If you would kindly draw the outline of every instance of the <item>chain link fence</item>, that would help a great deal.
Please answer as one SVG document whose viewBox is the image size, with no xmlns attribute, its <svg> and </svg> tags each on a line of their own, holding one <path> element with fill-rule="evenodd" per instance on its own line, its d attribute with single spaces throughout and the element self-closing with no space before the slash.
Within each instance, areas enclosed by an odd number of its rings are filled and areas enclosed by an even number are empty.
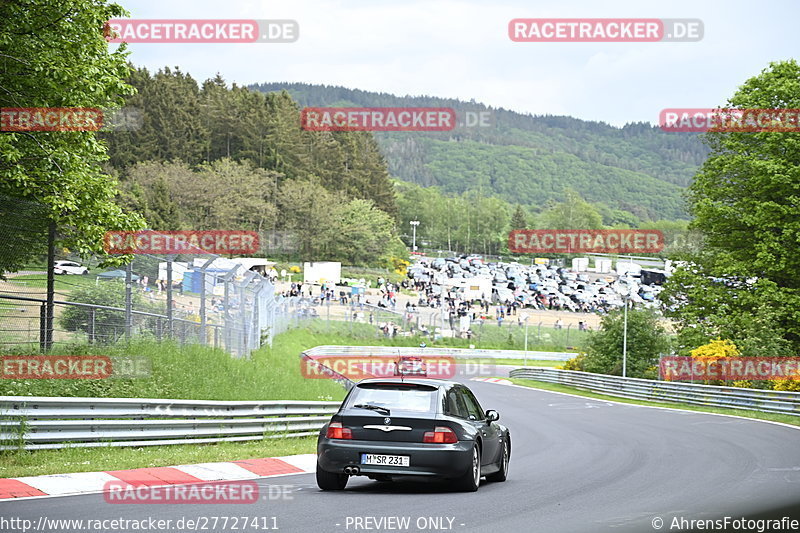
<svg viewBox="0 0 800 533">
<path fill-rule="evenodd" d="M 477 347 L 523 348 L 535 344 L 568 347 L 579 344 L 585 332 L 572 323 L 534 317 L 525 320 L 509 315 L 495 324 L 489 312 L 476 319 L 455 316 L 443 308 L 418 307 L 416 297 L 398 291 L 395 300 L 361 280 L 354 287 L 329 284 L 311 286 L 277 281 L 273 262 L 257 258 L 226 258 L 211 254 L 160 255 L 135 254 L 130 262 L 118 267 L 102 267 L 97 260 L 84 261 L 55 245 L 68 236 L 48 222 L 49 213 L 38 204 L 0 195 L 0 349 L 17 348 L 47 352 L 74 343 L 109 344 L 140 338 L 175 341 L 184 344 L 198 344 L 222 349 L 237 357 L 245 357 L 287 329 L 313 322 L 317 330 L 369 337 L 419 336 L 422 340 L 455 337 L 466 339 Z"/>
</svg>

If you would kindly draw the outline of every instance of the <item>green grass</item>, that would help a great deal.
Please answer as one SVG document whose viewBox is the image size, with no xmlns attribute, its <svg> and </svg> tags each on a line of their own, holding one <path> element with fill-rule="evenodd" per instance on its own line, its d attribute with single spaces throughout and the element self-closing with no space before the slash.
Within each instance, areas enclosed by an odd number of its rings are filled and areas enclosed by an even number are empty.
<svg viewBox="0 0 800 533">
<path fill-rule="evenodd" d="M 559 329 L 543 326 L 539 328 L 537 324 L 528 323 L 528 349 L 544 351 L 576 351 L 586 344 L 590 331 L 579 331 L 576 327 Z M 496 320 L 486 320 L 483 325 L 472 326 L 472 330 L 476 334 L 473 338 L 474 344 L 489 345 L 498 349 L 506 349 L 523 350 L 525 346 L 525 326 L 520 327 L 516 322 L 516 318 L 512 316 L 505 321 L 502 327 L 498 327 Z"/>
<path fill-rule="evenodd" d="M 427 337 L 419 336 L 387 338 L 382 335 L 376 335 L 377 324 L 390 320 L 401 324 L 400 317 L 384 315 L 375 320 L 375 325 L 364 323 L 350 323 L 332 320 L 329 325 L 324 318 L 308 321 L 306 327 L 310 332 L 329 333 L 334 334 L 339 331 L 338 337 L 340 341 L 331 344 L 410 346 L 417 346 L 424 341 L 428 347 L 436 346 L 441 347 L 466 348 L 473 346 L 477 349 L 520 350 L 525 349 L 524 336 L 524 329 L 515 325 L 499 328 L 495 325 L 484 324 L 483 334 L 479 336 L 479 326 L 472 330 L 477 334 L 472 339 L 454 338 L 442 338 L 434 341 Z M 542 327 L 542 341 L 539 341 L 534 333 L 534 328 L 529 328 L 528 351 L 546 351 L 571 352 L 579 350 L 588 332 L 572 331 L 570 335 L 570 345 L 566 346 L 566 330 L 551 330 L 557 334 L 546 338 L 547 328 Z M 325 309 L 321 308 L 317 311 L 324 317 Z M 578 343 L 573 345 L 573 340 Z"/>
<path fill-rule="evenodd" d="M 771 421 L 800 426 L 800 417 L 788 415 L 736 409 L 711 407 L 671 402 L 662 402 L 632 399 L 601 394 L 559 384 L 526 379 L 508 378 L 515 384 L 537 389 L 566 393 L 591 398 L 630 404 L 659 407 L 681 409 L 691 411 L 739 416 L 753 419 Z"/>
<path fill-rule="evenodd" d="M 132 379 L 75 380 L 0 380 L 0 395 L 37 396 L 172 398 L 181 399 L 236 400 L 340 400 L 345 390 L 334 382 L 323 379 L 304 379 L 300 373 L 300 351 L 319 343 L 312 338 L 305 339 L 300 332 L 294 331 L 276 338 L 273 348 L 265 347 L 255 352 L 250 359 L 237 359 L 222 351 L 207 347 L 188 345 L 182 347 L 175 343 L 157 343 L 153 341 L 134 341 L 130 345 L 98 346 L 76 345 L 67 346 L 53 353 L 67 355 L 120 355 L 143 356 L 150 360 L 151 377 Z"/>
<path fill-rule="evenodd" d="M 0 453 L 0 477 L 12 477 L 95 471 L 102 471 L 199 463 L 208 462 L 229 461 L 310 453 L 314 453 L 316 448 L 316 437 L 272 439 L 234 443 L 228 442 L 212 444 L 131 447 L 71 448 L 56 450 L 18 451 Z"/>
<path fill-rule="evenodd" d="M 524 359 L 512 359 L 502 358 L 496 359 L 492 358 L 482 359 L 464 359 L 456 357 L 456 360 L 460 362 L 467 362 L 488 364 L 522 366 L 526 363 Z M 532 367 L 547 367 L 554 368 L 563 365 L 566 361 L 539 360 L 529 359 L 527 361 L 527 366 Z"/>
</svg>

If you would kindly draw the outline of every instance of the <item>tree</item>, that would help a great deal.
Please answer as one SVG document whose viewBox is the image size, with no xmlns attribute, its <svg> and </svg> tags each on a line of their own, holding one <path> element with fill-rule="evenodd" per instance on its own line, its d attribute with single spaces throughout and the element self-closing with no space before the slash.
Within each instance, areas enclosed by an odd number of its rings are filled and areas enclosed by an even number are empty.
<svg viewBox="0 0 800 533">
<path fill-rule="evenodd" d="M 539 216 L 538 225 L 539 229 L 602 229 L 602 217 L 596 208 L 582 198 L 578 191 L 568 188 L 564 192 L 565 198 L 563 202 L 553 203 Z"/>
<path fill-rule="evenodd" d="M 128 72 L 125 45 L 111 53 L 101 31 L 108 19 L 127 15 L 120 6 L 97 0 L 43 0 L 0 3 L 0 20 L 4 21 L 0 37 L 0 107 L 75 107 L 110 108 L 121 104 L 121 96 L 132 92 L 124 80 Z M 128 230 L 141 228 L 143 220 L 137 215 L 124 213 L 114 201 L 116 181 L 101 172 L 101 163 L 107 159 L 105 148 L 94 131 L 55 131 L 51 132 L 0 132 L 0 193 L 37 202 L 47 207 L 47 217 L 61 229 L 60 244 L 84 255 L 102 250 L 103 234 L 109 230 Z"/>
<path fill-rule="evenodd" d="M 669 347 L 669 340 L 655 313 L 650 310 L 629 309 L 627 316 L 627 356 L 626 373 L 628 377 L 651 378 L 657 378 L 657 367 L 660 355 L 665 353 Z M 586 355 L 582 362 L 582 369 L 589 372 L 617 375 L 622 375 L 623 357 L 624 315 L 623 310 L 615 310 L 602 318 L 600 330 L 591 334 L 588 341 Z"/>
<path fill-rule="evenodd" d="M 800 347 L 800 133 L 761 132 L 757 133 L 709 132 L 704 139 L 712 150 L 688 191 L 689 210 L 696 217 L 691 226 L 701 232 L 705 245 L 701 252 L 686 255 L 689 266 L 671 279 L 663 296 L 671 305 L 671 315 L 685 328 L 697 323 L 705 334 L 718 335 L 735 340 L 743 353 L 748 349 L 747 342 L 739 342 L 744 332 L 769 337 L 772 348 L 781 351 L 782 338 L 796 350 Z M 794 60 L 772 63 L 758 75 L 746 81 L 724 107 L 745 108 L 800 108 L 800 65 Z"/>
<path fill-rule="evenodd" d="M 517 204 L 516 208 L 512 216 L 511 221 L 511 229 L 527 229 L 527 222 L 525 213 L 521 205 Z"/>
<path fill-rule="evenodd" d="M 330 257 L 351 265 L 390 266 L 393 255 L 400 258 L 408 257 L 406 252 L 397 253 L 398 240 L 393 219 L 386 213 L 379 209 L 369 200 L 354 199 L 339 206 L 334 214 L 336 225 L 330 244 Z M 400 242 L 400 250 L 406 249 Z"/>
<path fill-rule="evenodd" d="M 296 179 L 286 181 L 279 186 L 277 197 L 278 210 L 282 215 L 280 221 L 280 229 L 290 230 L 298 240 L 297 247 L 300 253 L 300 259 L 306 261 L 316 261 L 323 260 L 326 249 L 337 228 L 335 214 L 343 200 L 341 196 L 330 192 L 319 184 L 319 179 Z"/>
</svg>

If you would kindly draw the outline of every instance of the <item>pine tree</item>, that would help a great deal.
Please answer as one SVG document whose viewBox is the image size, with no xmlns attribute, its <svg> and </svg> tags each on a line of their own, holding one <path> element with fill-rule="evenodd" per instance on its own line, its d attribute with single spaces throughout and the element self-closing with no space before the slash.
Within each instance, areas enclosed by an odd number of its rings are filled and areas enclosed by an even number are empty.
<svg viewBox="0 0 800 533">
<path fill-rule="evenodd" d="M 512 216 L 511 221 L 511 229 L 527 229 L 527 222 L 525 213 L 521 205 L 517 204 L 516 208 Z"/>
</svg>

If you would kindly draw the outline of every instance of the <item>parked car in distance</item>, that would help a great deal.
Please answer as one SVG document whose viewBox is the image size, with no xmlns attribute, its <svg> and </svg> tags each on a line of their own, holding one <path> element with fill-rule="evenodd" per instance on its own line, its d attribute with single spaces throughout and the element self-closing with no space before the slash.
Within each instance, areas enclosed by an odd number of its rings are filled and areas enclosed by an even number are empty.
<svg viewBox="0 0 800 533">
<path fill-rule="evenodd" d="M 395 364 L 394 376 L 419 376 L 423 377 L 427 376 L 427 368 L 426 364 L 421 357 L 411 356 L 401 356 L 396 365 Z"/>
<path fill-rule="evenodd" d="M 60 260 L 54 262 L 54 273 L 58 275 L 68 274 L 73 275 L 83 275 L 88 274 L 89 270 L 85 267 L 78 263 L 71 261 Z"/>
</svg>

